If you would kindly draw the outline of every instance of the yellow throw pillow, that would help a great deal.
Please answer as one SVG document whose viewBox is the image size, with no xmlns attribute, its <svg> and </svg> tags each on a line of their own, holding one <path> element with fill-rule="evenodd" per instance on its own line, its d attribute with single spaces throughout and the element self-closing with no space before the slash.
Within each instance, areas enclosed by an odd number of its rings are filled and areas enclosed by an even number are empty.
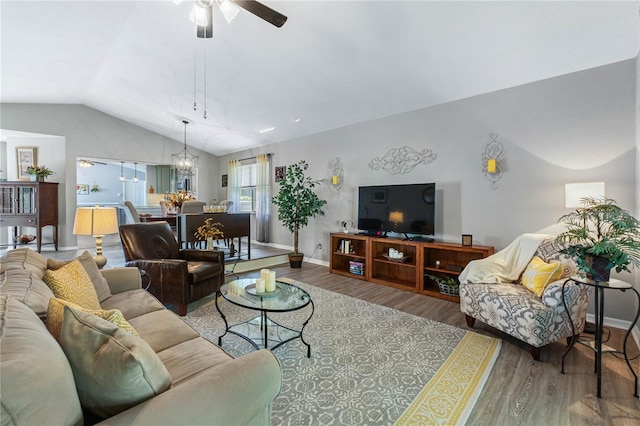
<svg viewBox="0 0 640 426">
<path fill-rule="evenodd" d="M 100 310 L 101 308 L 96 291 L 86 270 L 78 260 L 73 261 L 59 269 L 54 271 L 49 269 L 45 272 L 44 280 L 51 289 L 56 297 L 76 304 L 86 309 Z"/>
<path fill-rule="evenodd" d="M 127 332 L 139 337 L 137 332 L 126 320 L 121 312 L 117 309 L 107 310 L 95 310 L 85 309 L 71 302 L 56 298 L 52 298 L 49 302 L 46 321 L 46 327 L 55 338 L 59 340 L 61 330 L 64 317 L 64 306 L 68 306 L 75 309 L 97 316 L 110 322 Z"/>
<path fill-rule="evenodd" d="M 546 263 L 540 258 L 536 256 L 530 262 L 522 276 L 522 284 L 528 289 L 533 292 L 539 297 L 541 297 L 546 287 L 551 283 L 561 278 L 563 271 L 563 265 L 559 262 Z"/>
</svg>

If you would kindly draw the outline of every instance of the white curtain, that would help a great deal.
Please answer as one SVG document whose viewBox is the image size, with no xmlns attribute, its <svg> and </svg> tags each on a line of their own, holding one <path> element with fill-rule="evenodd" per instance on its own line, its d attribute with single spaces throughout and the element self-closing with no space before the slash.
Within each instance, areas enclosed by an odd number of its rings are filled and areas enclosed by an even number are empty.
<svg viewBox="0 0 640 426">
<path fill-rule="evenodd" d="M 233 202 L 233 203 L 230 209 L 231 212 L 237 212 L 239 204 L 239 187 L 241 183 L 241 162 L 238 160 L 231 160 L 228 164 L 228 200 Z"/>
<path fill-rule="evenodd" d="M 256 202 L 256 240 L 259 242 L 270 243 L 270 237 L 269 232 L 270 226 L 270 208 L 271 202 L 270 179 L 271 174 L 270 159 L 270 154 L 259 154 L 256 159 L 257 163 Z"/>
</svg>

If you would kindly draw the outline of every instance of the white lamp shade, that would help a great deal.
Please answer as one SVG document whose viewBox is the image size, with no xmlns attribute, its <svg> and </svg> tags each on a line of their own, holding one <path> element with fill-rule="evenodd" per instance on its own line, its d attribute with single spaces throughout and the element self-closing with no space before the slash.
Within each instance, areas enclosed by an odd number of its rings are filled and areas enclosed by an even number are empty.
<svg viewBox="0 0 640 426">
<path fill-rule="evenodd" d="M 81 207 L 77 208 L 74 224 L 73 235 L 87 235 L 94 236 L 114 234 L 118 232 L 118 228 L 116 208 L 112 207 Z"/>
<path fill-rule="evenodd" d="M 575 208 L 583 205 L 581 201 L 582 199 L 587 198 L 601 199 L 605 197 L 605 182 L 586 182 L 582 183 L 571 183 L 565 184 L 565 208 Z"/>
</svg>

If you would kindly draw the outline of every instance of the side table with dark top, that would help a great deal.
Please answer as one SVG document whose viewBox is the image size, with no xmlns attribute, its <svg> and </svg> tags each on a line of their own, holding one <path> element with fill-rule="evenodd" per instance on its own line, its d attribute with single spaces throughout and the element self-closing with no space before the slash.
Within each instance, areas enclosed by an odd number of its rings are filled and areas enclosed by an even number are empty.
<svg viewBox="0 0 640 426">
<path fill-rule="evenodd" d="M 221 310 L 218 302 L 219 296 L 215 300 L 215 305 L 225 324 L 225 333 L 219 337 L 218 344 L 222 346 L 222 338 L 228 333 L 233 334 L 247 341 L 256 349 L 262 348 L 273 350 L 290 341 L 299 338 L 307 348 L 307 358 L 311 357 L 311 346 L 304 340 L 303 332 L 314 313 L 314 304 L 309 294 L 298 286 L 280 281 L 276 282 L 277 290 L 272 294 L 258 295 L 251 289 L 255 287 L 255 279 L 238 279 L 222 286 L 220 292 L 223 298 L 233 304 L 246 309 L 260 311 L 259 315 L 249 320 L 237 324 L 229 325 L 225 316 Z M 308 305 L 312 306 L 309 317 L 304 321 L 299 330 L 293 329 L 280 324 L 268 317 L 268 313 L 282 313 L 300 310 Z"/>
<path fill-rule="evenodd" d="M 627 343 L 632 331 L 640 316 L 640 295 L 636 289 L 629 283 L 616 279 L 611 279 L 607 282 L 599 282 L 593 281 L 580 277 L 572 277 L 563 282 L 562 297 L 563 304 L 566 312 L 569 312 L 564 297 L 564 287 L 570 282 L 595 288 L 595 340 L 571 339 L 570 344 L 563 354 L 562 359 L 561 373 L 564 374 L 564 362 L 566 356 L 577 342 L 591 349 L 595 352 L 595 372 L 597 376 L 597 397 L 601 398 L 602 353 L 616 353 L 623 354 L 628 367 L 634 377 L 634 396 L 638 398 L 638 377 L 631 364 L 627 352 Z M 603 333 L 605 290 L 616 290 L 624 292 L 629 290 L 635 293 L 638 304 L 636 315 L 625 336 L 622 351 L 617 350 L 603 344 Z M 575 330 L 573 322 L 571 321 L 572 333 L 575 337 Z"/>
</svg>

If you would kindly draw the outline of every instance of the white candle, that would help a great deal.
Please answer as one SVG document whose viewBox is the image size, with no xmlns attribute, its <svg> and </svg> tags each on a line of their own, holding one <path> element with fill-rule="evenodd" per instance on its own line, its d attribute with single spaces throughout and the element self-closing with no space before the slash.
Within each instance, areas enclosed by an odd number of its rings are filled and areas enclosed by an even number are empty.
<svg viewBox="0 0 640 426">
<path fill-rule="evenodd" d="M 262 278 L 266 283 L 268 274 L 270 271 L 270 270 L 265 268 L 260 270 L 260 278 Z"/>
<path fill-rule="evenodd" d="M 269 271 L 267 275 L 267 279 L 265 285 L 266 290 L 267 292 L 271 292 L 275 291 L 276 287 L 276 272 L 274 271 Z"/>
<path fill-rule="evenodd" d="M 262 278 L 258 278 L 256 281 L 256 292 L 259 293 L 264 293 L 265 291 L 265 280 Z"/>
</svg>

